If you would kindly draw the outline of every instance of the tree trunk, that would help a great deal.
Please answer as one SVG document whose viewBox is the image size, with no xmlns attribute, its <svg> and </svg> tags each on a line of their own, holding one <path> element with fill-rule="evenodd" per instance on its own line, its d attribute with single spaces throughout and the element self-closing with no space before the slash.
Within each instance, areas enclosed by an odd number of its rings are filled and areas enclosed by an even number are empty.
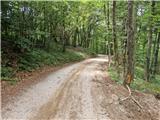
<svg viewBox="0 0 160 120">
<path fill-rule="evenodd" d="M 72 38 L 74 38 L 72 42 L 72 46 L 75 47 L 77 46 L 77 38 L 78 32 L 78 28 L 76 28 L 74 33 L 74 37 Z"/>
<path fill-rule="evenodd" d="M 65 21 L 64 17 L 65 19 L 65 14 L 66 6 L 62 6 L 62 12 L 63 16 L 62 14 L 63 18 L 62 26 L 63 26 L 62 38 L 61 38 L 63 43 L 62 44 L 62 52 L 65 52 L 66 50 L 66 45 L 65 32 Z"/>
<path fill-rule="evenodd" d="M 158 62 L 158 56 L 160 43 L 160 31 L 158 34 L 157 45 L 156 43 L 156 48 L 154 56 L 155 56 L 154 62 L 154 66 L 153 69 L 154 67 L 153 72 L 154 77 L 155 76 L 157 68 Z"/>
<path fill-rule="evenodd" d="M 133 1 L 128 1 L 128 19 L 127 23 L 128 21 L 127 28 L 127 69 L 126 76 L 124 82 L 125 87 L 126 85 L 130 86 L 130 84 L 133 80 L 134 76 L 134 59 L 133 61 L 134 53 L 134 31 L 133 16 Z"/>
<path fill-rule="evenodd" d="M 145 68 L 146 66 L 145 71 L 145 80 L 148 81 L 150 80 L 151 67 L 150 69 L 151 65 L 150 67 L 151 63 L 151 55 L 152 41 L 152 28 L 153 30 L 152 22 L 153 20 L 152 19 L 154 18 L 150 17 L 149 20 L 149 25 L 148 40 L 147 47 L 146 60 L 146 64 Z M 151 8 L 151 15 L 153 15 L 154 11 L 155 1 L 152 1 Z"/>
<path fill-rule="evenodd" d="M 116 10 L 115 12 L 116 6 L 116 1 L 113 1 L 112 15 L 112 24 L 113 24 L 112 28 L 113 26 L 112 31 L 112 37 L 114 45 L 114 58 L 116 67 L 118 67 L 118 62 L 119 64 L 118 59 L 118 55 L 117 51 L 118 53 L 117 48 L 118 50 L 118 45 L 116 37 L 116 27 L 115 14 Z"/>
<path fill-rule="evenodd" d="M 108 64 L 110 68 L 111 58 L 111 51 L 110 38 L 108 34 L 108 62 Z M 108 33 L 110 32 L 110 26 L 108 25 L 110 25 L 109 12 L 110 12 L 109 7 L 109 2 L 108 0 L 107 9 L 107 16 L 108 22 L 107 23 Z"/>
<path fill-rule="evenodd" d="M 123 28 L 124 33 L 123 46 L 123 52 L 122 50 L 123 58 L 123 77 L 125 80 L 126 72 L 126 59 L 127 45 L 127 40 L 126 36 L 127 38 L 127 33 L 126 28 L 127 30 L 126 26 L 127 24 L 126 23 L 126 19 L 124 19 L 123 24 L 124 25 Z"/>
<path fill-rule="evenodd" d="M 152 54 L 151 63 L 150 67 L 151 65 L 151 75 L 153 76 L 150 76 L 154 78 L 153 72 L 154 66 L 155 54 L 157 41 L 158 39 L 158 32 L 156 30 L 155 39 L 153 43 Z"/>
<path fill-rule="evenodd" d="M 110 32 L 109 28 L 110 30 L 109 23 L 110 25 L 109 18 L 109 0 L 107 3 L 107 12 L 106 10 L 106 6 L 104 3 L 104 12 L 106 24 L 106 28 L 108 33 Z M 106 38 L 107 41 L 106 42 L 107 49 L 106 49 L 108 56 L 108 65 L 110 68 L 111 56 L 111 51 L 110 40 L 109 33 Z M 108 45 L 108 46 L 107 47 L 107 45 Z"/>
</svg>

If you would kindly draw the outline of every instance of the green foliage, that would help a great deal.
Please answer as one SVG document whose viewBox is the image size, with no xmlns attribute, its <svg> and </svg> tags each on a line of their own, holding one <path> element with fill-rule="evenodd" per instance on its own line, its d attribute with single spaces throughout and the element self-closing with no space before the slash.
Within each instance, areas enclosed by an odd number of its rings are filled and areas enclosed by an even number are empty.
<svg viewBox="0 0 160 120">
<path fill-rule="evenodd" d="M 58 44 L 60 45 L 55 48 L 63 50 L 65 48 L 64 39 L 67 41 L 67 45 L 77 46 L 78 45 L 85 48 L 89 48 L 90 44 L 96 44 L 98 48 L 103 48 L 100 46 L 104 46 L 104 44 L 97 44 L 101 41 L 94 42 L 92 41 L 97 39 L 98 35 L 100 40 L 104 41 L 104 37 L 103 32 L 106 32 L 105 26 L 103 24 L 103 20 L 101 23 L 101 20 L 104 16 L 103 12 L 103 8 L 104 2 L 88 2 L 84 3 L 81 1 L 76 2 L 66 1 L 57 2 L 53 1 L 40 1 L 42 2 L 36 1 L 2 1 L 2 41 L 6 41 L 4 38 L 10 39 L 10 43 L 11 41 L 16 50 L 18 48 L 17 52 L 21 51 L 25 52 L 30 50 L 34 48 L 41 48 L 49 51 L 51 48 L 55 47 L 50 45 Z M 97 48 L 93 47 L 96 45 L 91 45 L 92 46 L 90 49 L 95 52 L 98 52 Z"/>
<path fill-rule="evenodd" d="M 136 67 L 135 70 L 135 77 L 134 75 L 135 79 L 140 79 L 138 78 L 143 79 L 144 77 L 144 69 L 140 67 Z"/>
<path fill-rule="evenodd" d="M 97 55 L 95 51 L 91 49 L 84 49 L 84 52 L 89 55 L 94 56 L 96 56 Z"/>
<path fill-rule="evenodd" d="M 81 60 L 85 58 L 84 54 L 80 52 L 74 52 L 66 51 L 65 53 L 59 52 L 51 52 L 49 53 L 45 51 L 37 49 L 36 49 L 32 51 L 28 53 L 27 53 L 20 59 L 19 66 L 19 70 L 21 70 L 32 71 L 32 70 L 45 65 L 56 65 L 54 66 L 58 65 L 71 62 L 72 61 L 76 61 Z"/>
<path fill-rule="evenodd" d="M 160 93 L 160 75 L 156 75 L 155 79 L 151 79 L 151 82 L 148 82 L 144 80 L 144 69 L 140 67 L 136 67 L 135 70 L 135 76 L 134 80 L 131 85 L 131 88 L 134 89 L 139 90 L 143 92 L 154 93 Z M 116 71 L 113 67 L 110 67 L 108 71 L 111 78 L 113 80 L 119 84 L 123 84 L 123 79 L 119 77 L 118 73 Z"/>
<path fill-rule="evenodd" d="M 2 66 L 1 69 L 1 80 L 6 81 L 10 82 L 8 83 L 12 85 L 13 85 L 17 83 L 18 79 L 17 78 L 13 78 L 14 74 L 15 73 L 13 68 L 12 67 L 8 67 Z"/>
<path fill-rule="evenodd" d="M 132 88 L 135 89 L 145 92 L 156 93 L 160 93 L 160 80 L 159 82 L 160 78 L 160 75 L 156 75 L 154 80 L 154 78 L 153 77 L 150 81 L 150 82 L 145 81 L 144 78 L 144 69 L 140 67 L 136 67 L 135 70 L 135 77 L 134 81 L 131 85 Z"/>
<path fill-rule="evenodd" d="M 1 80 L 6 81 L 11 85 L 14 85 L 19 81 L 18 78 L 14 78 L 6 77 L 2 77 Z"/>
<path fill-rule="evenodd" d="M 123 82 L 123 81 L 119 76 L 116 71 L 114 67 L 110 67 L 108 70 L 108 72 L 112 80 L 113 80 L 119 84 L 122 84 Z"/>
<path fill-rule="evenodd" d="M 54 65 L 54 66 L 74 61 L 80 60 L 84 58 L 88 55 L 105 54 L 109 53 L 113 56 L 114 47 L 115 43 L 113 39 L 113 35 L 112 28 L 113 30 L 112 17 L 113 19 L 112 10 L 112 1 L 105 2 L 107 1 L 77 1 L 79 2 L 64 1 L 59 2 L 51 1 L 2 1 L 1 19 L 2 25 L 2 73 L 2 77 L 8 77 L 7 79 L 13 76 L 15 69 L 27 71 L 31 71 L 45 65 Z M 157 68 L 160 68 L 158 64 L 160 63 L 160 54 L 158 59 L 158 63 L 154 65 L 154 61 L 156 60 L 155 50 L 159 48 L 155 47 L 159 45 L 157 35 L 160 30 L 160 2 L 155 2 L 154 14 L 151 14 L 152 9 L 150 2 L 142 1 L 135 1 L 134 6 L 134 17 L 133 22 L 136 23 L 134 29 L 135 37 L 134 35 L 135 40 L 134 44 L 135 44 L 134 56 L 135 64 L 135 81 L 133 84 L 133 88 L 143 83 L 144 75 L 144 70 L 146 62 L 147 41 L 149 37 L 148 33 L 149 31 L 149 27 L 151 24 L 153 28 L 152 35 L 151 51 L 151 56 L 147 56 L 151 58 L 151 68 L 158 66 Z M 127 52 L 125 56 L 124 54 L 126 49 L 127 29 L 127 20 L 128 12 L 127 7 L 128 1 L 118 1 L 116 4 L 116 11 L 115 15 L 116 23 L 116 33 L 115 33 L 117 41 L 117 53 L 119 57 L 119 64 L 123 64 L 123 59 L 127 59 Z M 115 72 L 115 70 L 111 68 L 109 71 L 113 79 L 121 84 L 123 82 Z M 74 48 L 82 48 L 86 54 L 82 52 L 70 51 L 60 52 L 71 46 L 74 46 Z M 156 75 L 154 80 L 149 81 L 152 84 L 159 84 L 157 75 Z M 149 87 L 148 83 L 144 82 L 144 86 L 142 85 L 143 89 L 145 89 L 145 85 Z M 13 68 L 14 64 L 14 60 L 17 65 L 17 68 Z M 159 74 L 159 69 L 155 69 L 156 73 L 155 74 Z M 148 18 L 152 18 L 151 20 Z M 128 63 L 126 63 L 126 67 Z"/>
<path fill-rule="evenodd" d="M 151 82 L 144 81 L 144 79 L 142 79 L 138 78 L 140 79 L 135 79 L 133 83 L 132 85 L 131 83 L 131 87 L 134 89 L 136 89 L 144 92 L 155 93 L 160 93 L 160 83 L 157 81 L 152 80 L 155 81 L 153 83 Z"/>
<path fill-rule="evenodd" d="M 1 76 L 4 77 L 12 77 L 14 71 L 12 67 L 8 67 L 2 66 L 1 69 Z"/>
<path fill-rule="evenodd" d="M 21 37 L 14 42 L 14 43 L 17 48 L 22 49 L 29 51 L 30 49 L 31 41 L 30 40 L 23 37 Z"/>
</svg>

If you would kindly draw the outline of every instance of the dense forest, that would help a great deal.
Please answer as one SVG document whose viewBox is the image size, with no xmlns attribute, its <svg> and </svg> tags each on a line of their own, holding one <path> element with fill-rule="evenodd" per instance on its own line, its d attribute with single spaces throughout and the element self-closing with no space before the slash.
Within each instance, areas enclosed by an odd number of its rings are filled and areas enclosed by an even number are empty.
<svg viewBox="0 0 160 120">
<path fill-rule="evenodd" d="M 1 53 L 2 59 L 1 63 L 2 73 L 1 71 L 2 80 L 10 81 L 19 71 L 30 71 L 46 65 L 58 65 L 68 62 L 80 60 L 86 57 L 84 54 L 94 55 L 99 54 L 104 54 L 108 55 L 108 63 L 110 72 L 113 77 L 117 76 L 118 78 L 123 80 L 124 85 L 129 85 L 133 82 L 135 86 L 141 85 L 140 86 L 146 89 L 152 86 L 154 92 L 160 91 L 159 85 L 160 83 L 160 39 L 160 1 L 84 1 L 79 1 L 75 2 L 71 1 L 62 1 L 58 2 L 50 1 L 1 1 Z"/>
<path fill-rule="evenodd" d="M 61 0 L 46 1 L 30 0 L 17 1 L 11 0 L 9 1 L 1 1 L 1 92 L 1 101 L 2 109 L 0 115 L 1 119 L 30 120 L 120 120 L 159 120 L 160 116 L 160 57 L 160 1 L 156 0 L 145 1 L 135 0 L 129 0 L 125 1 L 121 0 L 79 0 L 75 1 Z"/>
</svg>

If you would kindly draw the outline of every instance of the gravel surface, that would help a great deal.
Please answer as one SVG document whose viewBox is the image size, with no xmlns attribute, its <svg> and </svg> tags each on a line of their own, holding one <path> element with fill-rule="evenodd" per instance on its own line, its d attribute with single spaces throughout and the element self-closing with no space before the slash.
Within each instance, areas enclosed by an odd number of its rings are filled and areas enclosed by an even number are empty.
<svg viewBox="0 0 160 120">
<path fill-rule="evenodd" d="M 96 58 L 91 58 L 75 64 L 63 68 L 57 71 L 50 74 L 43 80 L 31 86 L 24 89 L 21 95 L 13 97 L 11 102 L 8 102 L 2 109 L 2 118 L 14 120 L 14 119 L 44 120 L 69 120 L 73 119 L 78 120 L 136 120 L 144 120 L 142 119 L 151 120 L 159 120 L 159 111 L 160 105 L 158 100 L 157 100 L 151 95 L 139 93 L 134 93 L 135 98 L 145 107 L 141 111 L 136 104 L 130 100 L 124 101 L 121 104 L 119 101 L 120 98 L 124 98 L 128 95 L 128 91 L 122 86 L 116 84 L 108 78 L 107 69 L 107 57 L 103 56 L 100 56 Z M 153 98 L 149 100 L 148 98 Z"/>
</svg>

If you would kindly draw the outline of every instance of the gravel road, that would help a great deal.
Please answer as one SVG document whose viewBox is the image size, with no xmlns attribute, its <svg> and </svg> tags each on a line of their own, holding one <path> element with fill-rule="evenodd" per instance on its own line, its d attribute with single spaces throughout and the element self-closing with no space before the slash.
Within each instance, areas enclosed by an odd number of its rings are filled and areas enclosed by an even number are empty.
<svg viewBox="0 0 160 120">
<path fill-rule="evenodd" d="M 103 56 L 100 57 L 88 59 L 61 69 L 48 75 L 44 80 L 36 84 L 29 87 L 24 90 L 22 95 L 15 97 L 13 101 L 8 103 L 2 110 L 2 119 L 23 119 L 38 120 L 43 119 L 47 120 L 51 119 L 55 120 L 76 119 L 91 119 L 110 120 L 107 114 L 99 104 L 97 104 L 97 96 L 95 93 L 99 94 L 98 92 L 94 92 L 93 80 L 96 74 L 100 74 L 102 69 L 97 69 L 100 64 L 107 64 L 107 58 Z M 98 100 L 104 99 L 101 95 Z M 103 74 L 100 75 L 103 76 Z"/>
</svg>

